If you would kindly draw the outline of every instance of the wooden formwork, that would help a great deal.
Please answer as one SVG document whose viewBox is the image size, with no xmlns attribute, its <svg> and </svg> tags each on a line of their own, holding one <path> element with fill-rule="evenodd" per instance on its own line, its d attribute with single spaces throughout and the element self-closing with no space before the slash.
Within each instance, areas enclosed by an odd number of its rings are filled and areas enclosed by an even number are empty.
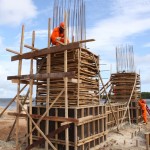
<svg viewBox="0 0 150 150">
<path fill-rule="evenodd" d="M 98 56 L 95 55 L 86 49 L 81 48 L 79 49 L 73 49 L 68 51 L 67 56 L 67 61 L 68 65 L 67 68 L 68 72 L 73 72 L 75 73 L 74 78 L 68 79 L 68 106 L 92 105 L 98 105 L 99 103 L 99 96 L 97 96 L 97 94 L 99 90 L 99 82 L 97 77 L 98 71 L 97 71 L 93 57 L 93 55 L 96 60 L 98 64 L 99 61 Z M 64 64 L 64 53 L 60 52 L 59 53 L 57 52 L 58 53 L 53 53 L 51 56 L 51 73 L 56 73 L 63 72 Z M 36 102 L 38 104 L 36 105 L 41 104 L 46 102 L 46 88 L 47 84 L 45 79 L 41 80 L 37 80 Z M 50 82 L 50 102 L 48 103 L 52 103 L 54 98 L 59 94 L 60 90 L 64 87 L 64 82 L 63 78 L 61 79 L 51 79 Z M 46 73 L 46 65 L 47 63 L 45 57 L 41 58 L 37 58 L 37 73 L 41 74 Z M 63 93 L 54 105 L 55 106 L 64 106 L 65 104 L 64 98 L 64 94 Z"/>
<path fill-rule="evenodd" d="M 117 120 L 118 125 L 121 124 L 122 119 L 124 115 L 124 113 L 126 109 L 126 104 L 120 103 L 112 103 L 111 105 L 114 113 Z M 106 105 L 107 122 L 107 128 L 109 132 L 110 130 L 116 128 L 116 124 L 114 119 L 113 116 L 111 109 L 110 111 L 110 106 L 108 105 Z M 129 118 L 127 112 L 123 121 L 123 123 L 124 123 L 128 122 Z"/>
<path fill-rule="evenodd" d="M 98 145 L 106 140 L 107 129 L 106 122 L 106 108 L 103 104 L 98 106 L 94 106 L 78 107 L 70 107 L 68 110 L 68 117 L 78 119 L 79 121 L 78 123 L 74 123 L 70 124 L 69 133 L 69 149 L 72 150 L 76 149 L 77 150 L 84 150 L 92 148 Z M 66 149 L 65 144 L 65 132 L 63 132 L 50 139 L 57 149 L 61 150 L 65 150 Z M 52 116 L 65 117 L 65 108 L 63 107 L 59 108 L 55 107 L 50 110 L 49 115 Z M 49 127 L 49 131 L 51 132 L 55 130 L 61 126 L 61 122 L 59 121 L 49 121 L 50 126 Z M 34 106 L 36 107 L 32 107 L 32 110 L 33 114 L 37 114 L 42 115 L 45 111 L 46 108 L 42 106 Z M 38 140 L 41 136 L 37 129 L 33 133 L 33 141 L 34 141 Z M 39 125 L 43 132 L 45 133 L 45 120 L 42 120 L 40 124 Z M 45 147 L 44 143 L 39 147 Z M 38 119 L 34 119 L 35 123 Z"/>
<path fill-rule="evenodd" d="M 136 123 L 137 124 L 141 122 L 143 120 L 142 115 L 142 110 L 137 101 L 132 101 L 130 104 L 130 111 L 131 123 Z"/>
<path fill-rule="evenodd" d="M 135 84 L 135 85 L 131 99 L 131 101 L 133 100 L 137 100 L 139 99 L 141 95 L 140 88 L 140 75 L 139 75 L 135 73 L 114 73 L 116 74 L 112 74 L 111 77 L 112 91 L 111 100 L 115 102 L 127 102 L 129 99 L 131 94 L 132 88 L 133 90 L 134 82 Z M 136 84 L 135 82 L 135 78 L 136 80 Z"/>
</svg>

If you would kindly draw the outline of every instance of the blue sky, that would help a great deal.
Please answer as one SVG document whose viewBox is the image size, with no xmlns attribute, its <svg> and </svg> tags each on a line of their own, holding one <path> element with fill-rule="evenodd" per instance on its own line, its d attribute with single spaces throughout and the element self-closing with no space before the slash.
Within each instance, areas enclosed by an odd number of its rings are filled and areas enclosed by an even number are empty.
<svg viewBox="0 0 150 150">
<path fill-rule="evenodd" d="M 93 52 L 101 57 L 101 63 L 108 65 L 101 66 L 102 70 L 110 70 L 110 66 L 112 66 L 112 73 L 116 72 L 115 57 L 115 47 L 118 45 L 124 45 L 129 44 L 133 45 L 134 49 L 136 69 L 137 74 L 140 70 L 142 85 L 141 91 L 150 91 L 150 25 L 150 0 L 86 0 L 86 13 L 87 35 L 87 39 L 95 38 L 96 41 L 88 44 L 88 48 Z M 35 47 L 42 48 L 47 46 L 47 28 L 48 18 L 52 18 L 53 4 L 54 0 L 0 0 L 0 89 L 1 97 L 12 97 L 16 94 L 17 86 L 9 81 L 7 81 L 7 76 L 12 75 L 17 75 L 17 70 L 18 62 L 11 62 L 10 58 L 13 54 L 6 52 L 4 48 L 9 48 L 14 50 L 19 51 L 19 47 L 21 28 L 22 24 L 26 25 L 25 26 L 25 44 L 31 45 L 31 34 L 34 29 L 36 33 Z M 29 61 L 23 61 L 23 69 L 22 74 L 29 74 Z M 110 71 L 102 72 L 103 78 L 109 78 Z M 24 52 L 27 52 L 31 50 L 24 48 Z M 103 80 L 106 82 L 108 79 Z"/>
</svg>

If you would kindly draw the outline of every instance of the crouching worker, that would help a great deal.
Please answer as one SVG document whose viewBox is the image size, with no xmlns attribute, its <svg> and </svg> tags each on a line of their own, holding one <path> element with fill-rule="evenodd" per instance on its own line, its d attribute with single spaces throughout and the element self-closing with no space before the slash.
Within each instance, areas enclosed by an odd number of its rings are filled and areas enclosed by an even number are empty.
<svg viewBox="0 0 150 150">
<path fill-rule="evenodd" d="M 142 110 L 142 114 L 144 122 L 145 123 L 147 124 L 148 120 L 147 119 L 147 112 L 146 105 L 146 101 L 142 99 L 140 99 L 139 102 L 138 102 Z"/>
<path fill-rule="evenodd" d="M 51 41 L 53 45 L 60 45 L 59 41 L 63 43 L 65 42 L 64 39 L 64 32 L 65 26 L 64 22 L 61 22 L 59 26 L 59 27 L 54 28 L 54 29 L 51 36 Z M 67 43 L 69 43 L 69 41 L 67 38 Z"/>
</svg>

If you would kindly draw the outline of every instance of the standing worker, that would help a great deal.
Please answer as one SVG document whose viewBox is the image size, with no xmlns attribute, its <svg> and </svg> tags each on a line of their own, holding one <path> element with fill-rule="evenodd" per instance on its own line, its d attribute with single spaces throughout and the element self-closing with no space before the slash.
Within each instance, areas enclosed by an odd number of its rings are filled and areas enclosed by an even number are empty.
<svg viewBox="0 0 150 150">
<path fill-rule="evenodd" d="M 147 124 L 148 120 L 147 119 L 147 112 L 146 105 L 146 101 L 142 99 L 140 99 L 139 102 L 138 102 L 141 107 L 142 111 L 142 114 L 144 122 L 145 123 Z"/>
<path fill-rule="evenodd" d="M 59 41 L 63 43 L 64 43 L 64 32 L 65 26 L 64 22 L 61 22 L 59 26 L 59 27 L 54 28 L 54 29 L 51 36 L 51 41 L 53 45 L 60 45 Z M 67 40 L 67 43 L 69 43 L 69 40 Z"/>
</svg>

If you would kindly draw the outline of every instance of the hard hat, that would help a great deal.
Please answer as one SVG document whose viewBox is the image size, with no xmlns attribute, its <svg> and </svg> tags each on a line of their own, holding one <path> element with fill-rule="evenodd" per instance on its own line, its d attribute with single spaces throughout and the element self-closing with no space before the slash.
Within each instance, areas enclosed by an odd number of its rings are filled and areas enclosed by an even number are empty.
<svg viewBox="0 0 150 150">
<path fill-rule="evenodd" d="M 60 27 L 64 29 L 65 27 L 65 26 L 64 22 L 61 22 L 60 25 Z"/>
</svg>

